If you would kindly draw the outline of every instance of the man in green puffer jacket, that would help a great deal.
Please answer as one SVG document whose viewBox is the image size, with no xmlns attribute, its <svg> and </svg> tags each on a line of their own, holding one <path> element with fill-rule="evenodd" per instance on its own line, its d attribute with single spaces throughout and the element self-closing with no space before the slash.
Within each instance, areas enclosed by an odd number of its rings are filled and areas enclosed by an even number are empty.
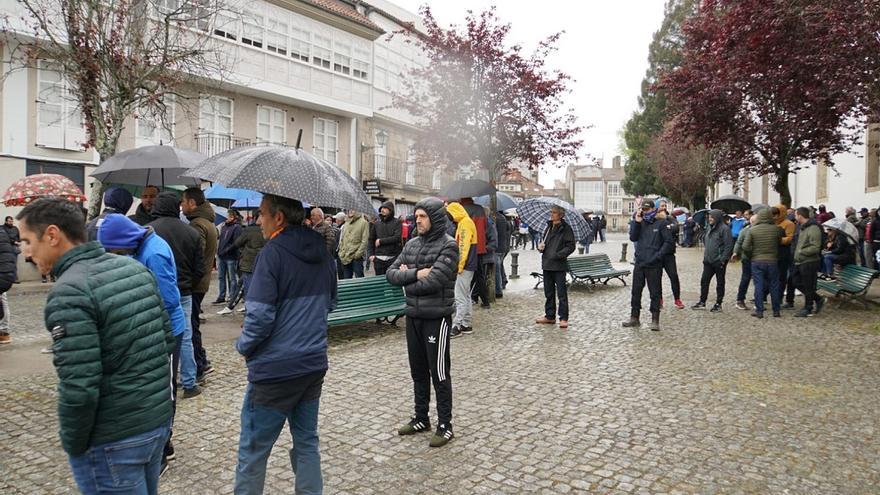
<svg viewBox="0 0 880 495">
<path fill-rule="evenodd" d="M 781 303 L 781 286 L 779 272 L 779 248 L 785 235 L 784 230 L 774 222 L 774 217 L 778 208 L 762 208 L 757 214 L 757 221 L 755 225 L 749 228 L 748 236 L 743 241 L 742 250 L 744 257 L 750 259 L 755 293 L 755 310 L 751 315 L 757 318 L 763 318 L 764 306 L 764 300 L 769 286 L 773 315 L 775 317 L 780 317 Z"/>
<path fill-rule="evenodd" d="M 62 447 L 68 454 L 74 478 L 83 493 L 129 492 L 156 494 L 164 444 L 168 438 L 172 411 L 170 373 L 170 358 L 174 345 L 169 318 L 153 277 L 143 265 L 132 259 L 107 253 L 98 242 L 86 242 L 85 218 L 78 204 L 58 198 L 44 198 L 30 204 L 18 214 L 23 242 L 30 248 L 31 256 L 43 274 L 51 273 L 58 280 L 48 295 L 45 311 L 45 323 L 53 339 L 53 361 L 58 377 L 58 416 Z M 124 472 L 117 468 L 124 464 Z"/>
<path fill-rule="evenodd" d="M 822 228 L 811 215 L 810 209 L 803 207 L 796 209 L 796 220 L 800 227 L 796 242 L 793 261 L 794 265 L 793 284 L 804 294 L 805 306 L 794 315 L 798 317 L 809 317 L 819 313 L 824 303 L 824 298 L 817 295 L 817 277 L 821 262 L 821 251 L 823 246 L 822 233 Z"/>
</svg>

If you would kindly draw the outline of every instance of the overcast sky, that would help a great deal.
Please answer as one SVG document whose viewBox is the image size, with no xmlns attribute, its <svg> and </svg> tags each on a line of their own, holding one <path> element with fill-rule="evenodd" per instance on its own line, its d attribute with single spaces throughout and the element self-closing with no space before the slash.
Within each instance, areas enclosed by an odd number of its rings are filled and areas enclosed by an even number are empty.
<svg viewBox="0 0 880 495">
<path fill-rule="evenodd" d="M 499 17 L 512 25 L 511 39 L 529 49 L 554 32 L 566 31 L 558 45 L 559 51 L 548 63 L 548 67 L 561 69 L 576 79 L 567 102 L 574 110 L 582 126 L 592 125 L 583 135 L 582 156 L 591 155 L 605 158 L 605 166 L 611 167 L 611 158 L 619 152 L 619 131 L 637 106 L 641 80 L 647 67 L 648 47 L 653 33 L 662 23 L 664 0 L 543 0 L 539 2 L 520 0 L 434 0 L 429 3 L 439 21 L 447 25 L 451 23 L 462 24 L 467 9 L 479 11 L 496 4 Z M 546 186 L 552 186 L 552 178 L 563 179 L 564 173 L 552 166 L 541 174 L 541 183 Z M 416 13 L 425 0 L 391 0 L 396 4 Z"/>
</svg>

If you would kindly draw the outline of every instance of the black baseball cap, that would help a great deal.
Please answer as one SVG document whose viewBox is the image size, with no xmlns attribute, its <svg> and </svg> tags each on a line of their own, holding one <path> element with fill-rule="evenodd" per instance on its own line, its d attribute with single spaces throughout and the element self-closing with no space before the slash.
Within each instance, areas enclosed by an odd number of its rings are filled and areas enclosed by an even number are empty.
<svg viewBox="0 0 880 495">
<path fill-rule="evenodd" d="M 644 200 L 642 203 L 641 208 L 644 209 L 653 209 L 655 206 L 653 201 L 649 200 Z"/>
</svg>

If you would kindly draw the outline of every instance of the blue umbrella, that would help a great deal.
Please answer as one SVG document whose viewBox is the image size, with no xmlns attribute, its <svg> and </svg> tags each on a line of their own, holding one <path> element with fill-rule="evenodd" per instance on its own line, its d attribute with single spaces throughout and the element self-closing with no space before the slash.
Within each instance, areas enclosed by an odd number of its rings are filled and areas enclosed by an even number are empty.
<svg viewBox="0 0 880 495">
<path fill-rule="evenodd" d="M 518 204 L 516 200 L 508 194 L 501 192 L 497 192 L 497 211 L 504 211 L 516 208 Z M 474 198 L 474 202 L 482 206 L 489 208 L 490 206 L 491 200 L 489 195 L 485 195 Z"/>
<path fill-rule="evenodd" d="M 519 204 L 516 209 L 517 213 L 522 220 L 536 230 L 541 229 L 543 232 L 550 217 L 550 208 L 554 206 L 562 207 L 565 212 L 564 220 L 572 229 L 576 239 L 582 239 L 586 237 L 589 229 L 586 222 L 583 217 L 573 206 L 566 202 L 556 198 L 546 197 L 541 197 L 526 200 Z"/>
<path fill-rule="evenodd" d="M 251 198 L 257 196 L 262 197 L 262 195 L 258 192 L 246 189 L 230 188 L 217 184 L 215 184 L 205 190 L 205 195 L 206 199 L 230 200 L 234 201 Z"/>
<path fill-rule="evenodd" d="M 262 194 L 258 193 L 253 193 L 253 196 L 248 197 L 239 199 L 234 202 L 231 206 L 231 208 L 238 209 L 255 209 L 259 208 L 262 200 Z"/>
</svg>

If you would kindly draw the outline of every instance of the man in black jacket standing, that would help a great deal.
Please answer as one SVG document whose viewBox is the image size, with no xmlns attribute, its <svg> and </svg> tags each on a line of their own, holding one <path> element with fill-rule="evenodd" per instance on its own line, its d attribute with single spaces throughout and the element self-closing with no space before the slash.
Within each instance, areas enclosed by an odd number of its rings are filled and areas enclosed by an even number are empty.
<svg viewBox="0 0 880 495">
<path fill-rule="evenodd" d="M 156 233 L 160 237 L 167 242 L 173 252 L 177 273 L 177 283 L 180 294 L 181 305 L 184 311 L 187 323 L 178 349 L 175 349 L 173 366 L 175 371 L 179 368 L 182 386 L 184 390 L 183 398 L 191 398 L 200 394 L 201 390 L 196 381 L 196 367 L 192 337 L 193 288 L 203 276 L 202 242 L 198 232 L 192 227 L 182 222 L 179 217 L 180 200 L 175 192 L 162 192 L 155 199 L 151 213 L 155 220 L 148 224 Z"/>
<path fill-rule="evenodd" d="M 703 270 L 701 281 L 700 301 L 691 308 L 696 310 L 705 309 L 709 291 L 709 285 L 713 277 L 716 279 L 716 302 L 710 312 L 721 312 L 725 287 L 726 269 L 733 252 L 734 244 L 730 227 L 724 223 L 724 212 L 714 209 L 709 211 L 708 216 L 709 227 L 704 238 L 704 249 Z"/>
<path fill-rule="evenodd" d="M 575 238 L 571 227 L 563 220 L 565 212 L 563 208 L 554 205 L 550 210 L 550 218 L 543 239 L 539 244 L 538 248 L 542 255 L 542 265 L 544 285 L 545 303 L 545 316 L 535 321 L 540 324 L 554 324 L 557 313 L 556 299 L 558 294 L 558 312 L 560 328 L 568 328 L 569 309 L 567 296 L 566 275 L 568 270 L 567 257 L 573 253 L 576 247 Z"/>
<path fill-rule="evenodd" d="M 438 413 L 438 427 L 429 444 L 432 448 L 443 446 L 454 437 L 452 426 L 452 392 L 450 370 L 449 333 L 455 300 L 454 292 L 459 262 L 459 246 L 453 238 L 446 234 L 447 212 L 440 200 L 428 198 L 415 205 L 416 227 L 419 235 L 406 244 L 402 252 L 388 269 L 386 276 L 391 284 L 405 287 L 406 297 L 406 332 L 408 353 L 415 398 L 415 416 L 397 432 L 401 435 L 409 435 L 430 430 L 429 409 L 431 381 L 435 391 Z"/>
<path fill-rule="evenodd" d="M 495 223 L 497 231 L 498 243 L 496 251 L 495 280 L 495 294 L 496 298 L 503 298 L 503 290 L 506 286 L 507 282 L 507 277 L 503 262 L 510 250 L 511 228 L 510 223 L 502 212 L 496 212 Z"/>
<path fill-rule="evenodd" d="M 650 297 L 650 309 L 652 316 L 651 331 L 659 331 L 660 300 L 662 295 L 662 273 L 665 259 L 672 251 L 674 244 L 670 225 L 664 220 L 656 218 L 657 212 L 654 208 L 654 202 L 646 199 L 641 206 L 641 210 L 636 213 L 634 220 L 630 225 L 630 241 L 636 245 L 635 251 L 630 319 L 621 325 L 626 328 L 636 327 L 640 326 L 640 316 L 642 292 L 647 283 Z"/>
<path fill-rule="evenodd" d="M 376 276 L 385 275 L 389 267 L 402 250 L 402 226 L 400 220 L 394 217 L 394 204 L 388 201 L 383 203 L 379 211 L 379 219 L 371 226 L 369 244 L 373 249 L 369 260 L 374 263 Z"/>
</svg>

